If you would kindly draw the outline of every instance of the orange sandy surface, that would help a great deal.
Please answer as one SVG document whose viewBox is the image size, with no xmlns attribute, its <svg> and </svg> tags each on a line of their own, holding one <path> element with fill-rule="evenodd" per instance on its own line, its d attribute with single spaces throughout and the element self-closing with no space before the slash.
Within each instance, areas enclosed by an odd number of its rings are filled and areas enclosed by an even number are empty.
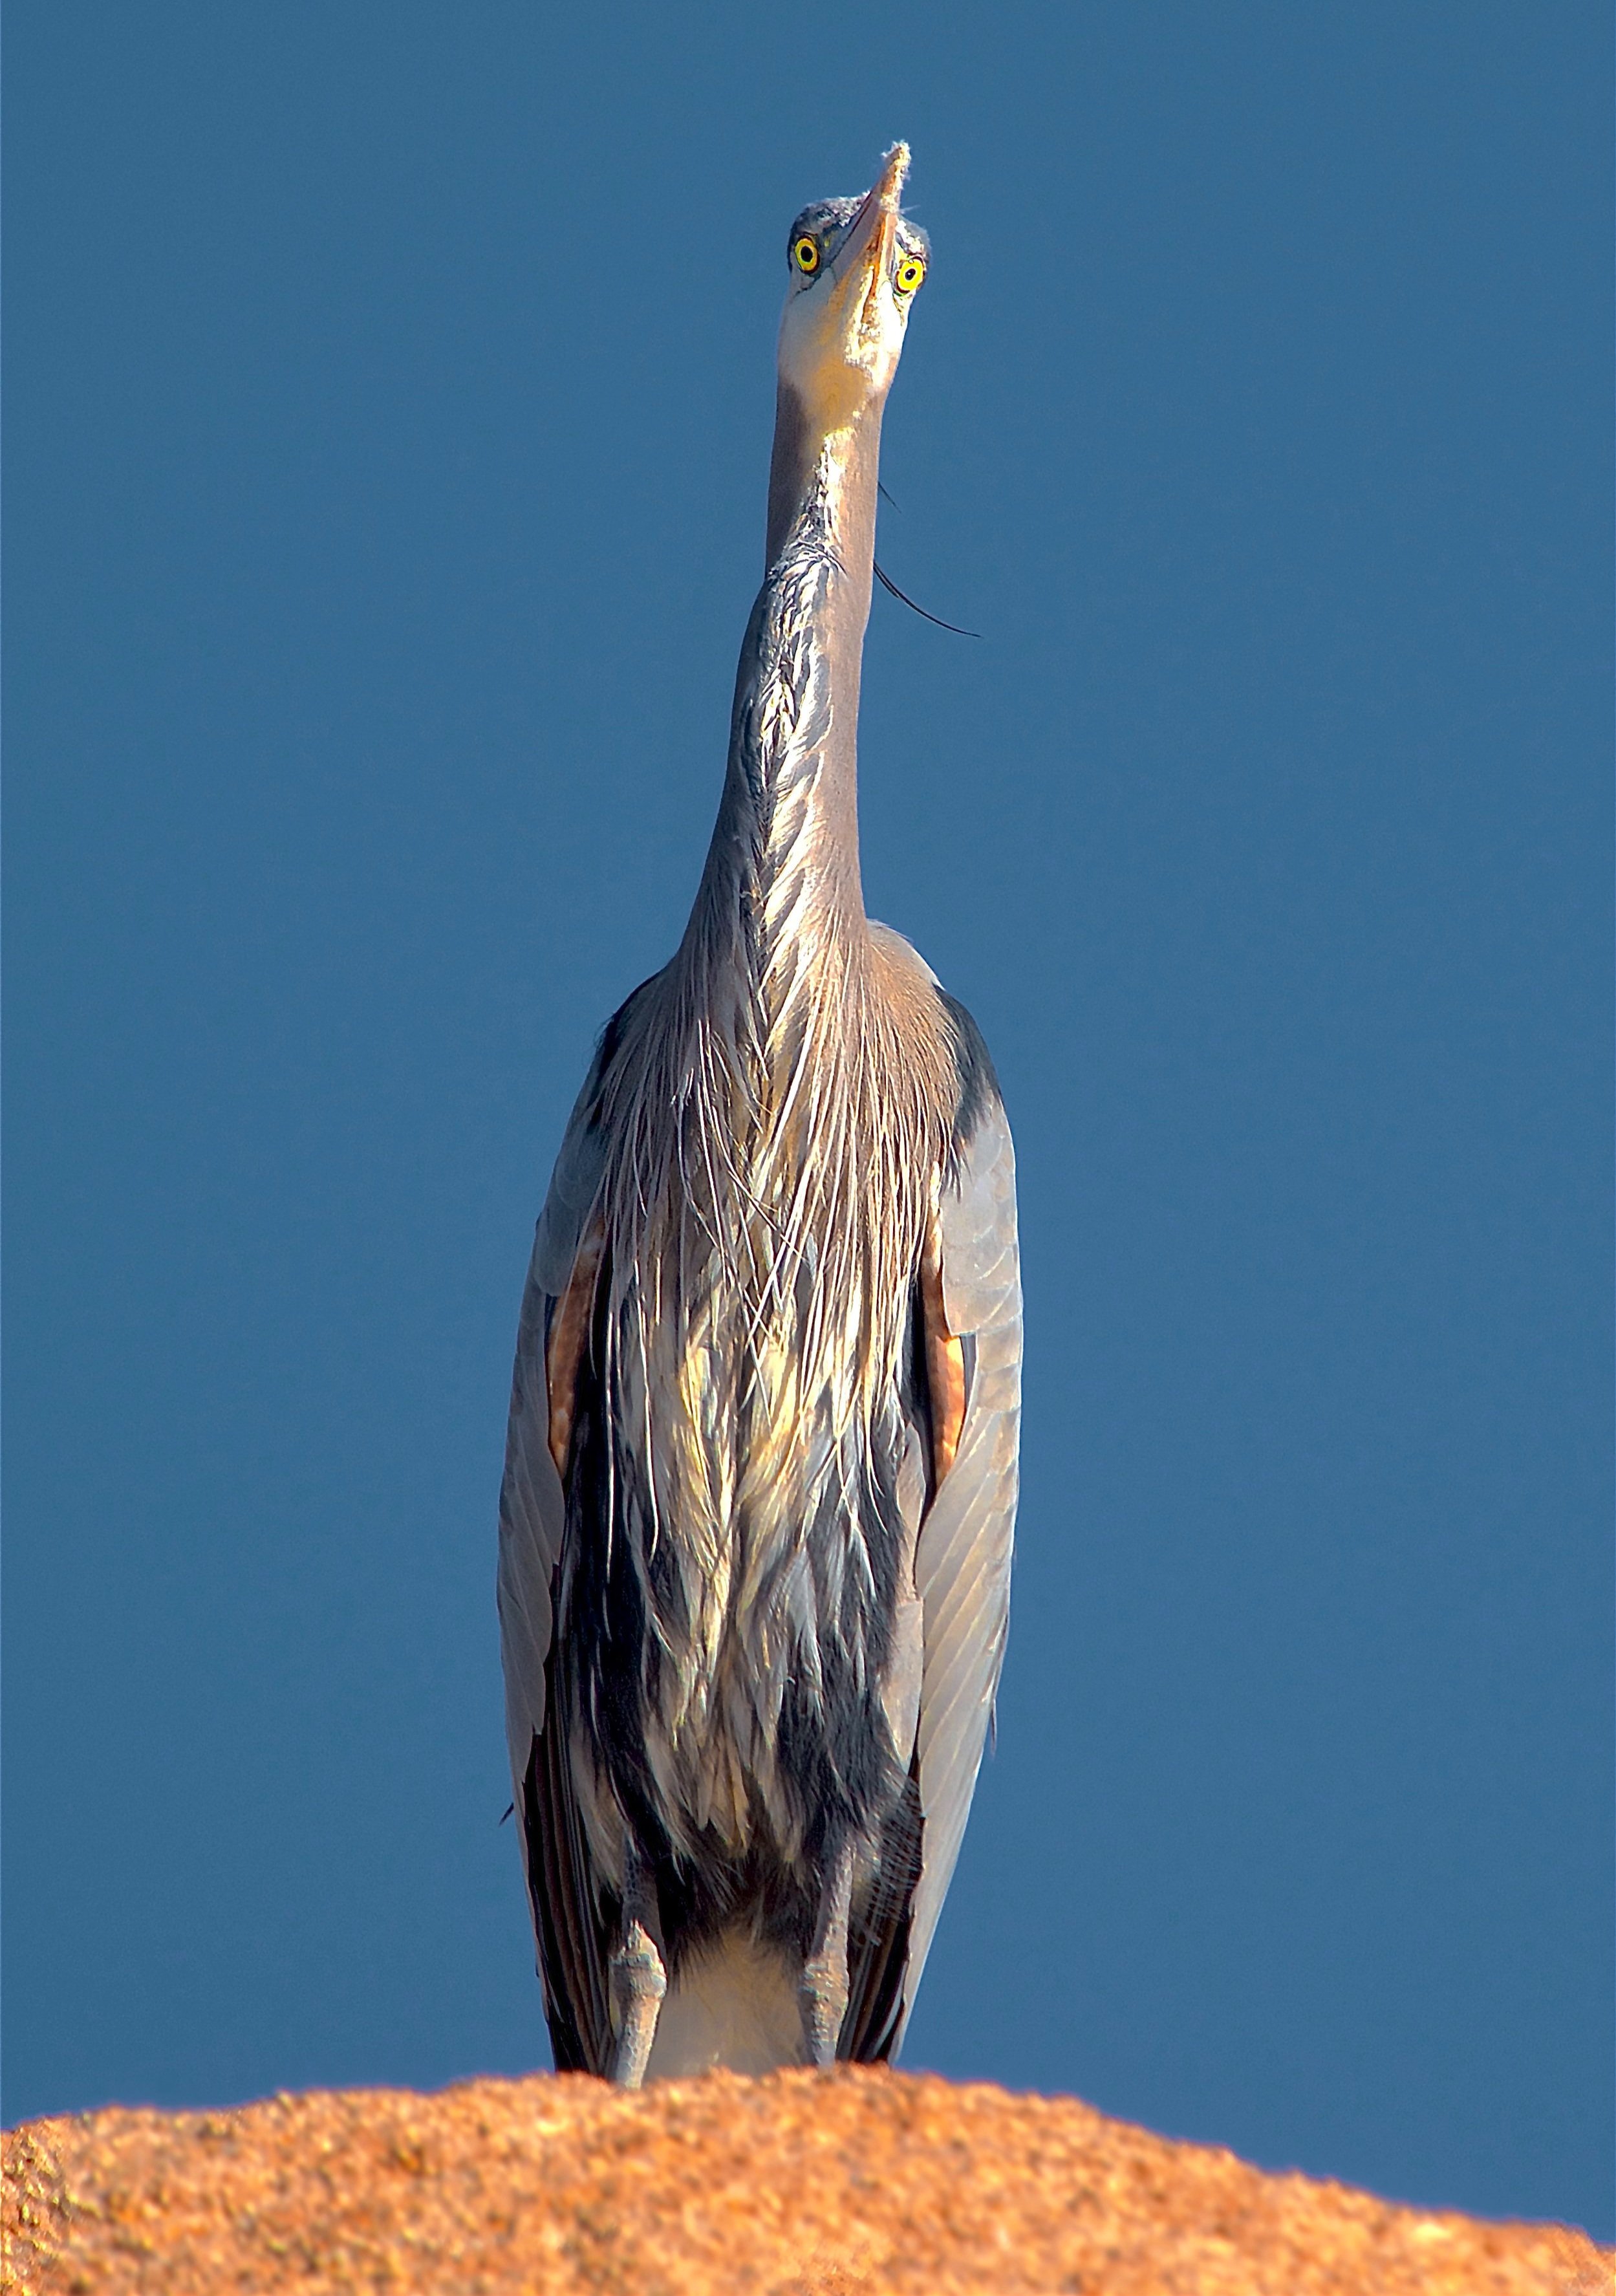
<svg viewBox="0 0 1616 2296">
<path fill-rule="evenodd" d="M 770 2296 L 955 2296 L 955 2292 L 1072 2292 L 1072 2296 L 1256 2296 L 1374 2292 L 1374 2296 L 1610 2296 L 1613 2256 L 1561 2226 L 1484 2222 L 1392 2207 L 1352 2188 L 1257 2171 L 1228 2153 L 1159 2138 L 1076 2102 L 850 2068 L 750 2080 L 723 2074 L 627 2095 L 584 2077 L 473 2081 L 442 2093 L 311 2093 L 206 2114 L 114 2110 L 28 2124 L 4 2138 L 4 2284 L 11 2289 L 101 2296 L 101 2292 L 633 2292 L 633 2296 L 764 2291 Z"/>
</svg>

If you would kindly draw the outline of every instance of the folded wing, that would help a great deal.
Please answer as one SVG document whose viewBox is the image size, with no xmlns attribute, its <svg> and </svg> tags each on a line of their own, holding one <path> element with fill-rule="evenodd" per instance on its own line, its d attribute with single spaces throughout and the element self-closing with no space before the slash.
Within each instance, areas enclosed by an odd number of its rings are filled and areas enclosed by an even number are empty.
<svg viewBox="0 0 1616 2296">
<path fill-rule="evenodd" d="M 578 1263 L 605 1159 L 597 1122 L 601 1086 L 614 1039 L 615 1023 L 608 1029 L 566 1130 L 537 1226 L 520 1318 L 500 1507 L 497 1595 L 513 1794 L 557 2070 L 605 2071 L 611 2049 L 606 1970 L 610 1948 L 572 1789 L 564 1736 L 556 1717 L 554 1595 L 567 1521 L 561 1472 L 552 1454 L 546 1351 L 553 1324 Z"/>
<path fill-rule="evenodd" d="M 1016 1500 L 1022 1333 L 1013 1143 L 1002 1104 L 994 1091 L 961 1151 L 957 1172 L 943 1187 L 940 1210 L 942 1301 L 948 1333 L 962 1343 L 966 1400 L 956 1449 L 920 1528 L 915 1557 L 916 1590 L 923 1605 L 923 1669 L 915 1763 L 923 1828 L 921 1870 L 911 1908 L 904 2015 L 906 2021 L 958 1854 L 988 1733 L 1005 1645 Z"/>
</svg>

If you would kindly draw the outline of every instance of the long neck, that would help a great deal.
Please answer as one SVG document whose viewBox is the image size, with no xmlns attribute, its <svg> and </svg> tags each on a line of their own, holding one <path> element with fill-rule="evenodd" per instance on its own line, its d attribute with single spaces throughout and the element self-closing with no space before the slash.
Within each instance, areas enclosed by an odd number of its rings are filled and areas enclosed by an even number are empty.
<svg viewBox="0 0 1616 2296">
<path fill-rule="evenodd" d="M 862 649 L 871 598 L 882 406 L 875 399 L 844 429 L 825 434 L 811 427 L 795 394 L 781 385 L 770 480 L 766 577 L 748 627 L 738 671 L 725 791 L 690 932 L 712 949 L 715 936 L 740 954 L 759 983 L 800 970 L 792 953 L 862 942 L 865 928 L 857 843 L 857 735 Z"/>
</svg>

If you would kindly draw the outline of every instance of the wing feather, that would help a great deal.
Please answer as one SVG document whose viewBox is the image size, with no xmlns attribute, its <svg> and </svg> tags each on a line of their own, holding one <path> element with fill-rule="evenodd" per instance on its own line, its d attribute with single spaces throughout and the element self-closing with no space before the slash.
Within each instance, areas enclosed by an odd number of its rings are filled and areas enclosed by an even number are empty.
<svg viewBox="0 0 1616 2296">
<path fill-rule="evenodd" d="M 566 1505 L 561 1479 L 549 1448 L 550 1406 L 546 1375 L 546 1344 L 553 1306 L 566 1289 L 605 1160 L 595 1119 L 603 1063 L 603 1045 L 572 1111 L 537 1227 L 519 1321 L 499 1514 L 498 1593 L 509 1749 L 514 1782 L 519 1789 L 526 1774 L 533 1736 L 543 1728 L 546 1711 L 546 1671 L 553 1630 L 552 1587 L 562 1545 Z"/>
<path fill-rule="evenodd" d="M 916 1763 L 923 1829 L 920 1874 L 911 1906 L 903 2020 L 914 2000 L 958 1853 L 983 1751 L 1005 1645 L 1017 1480 L 1021 1324 L 1013 1143 L 997 1092 L 988 1098 L 940 1201 L 943 1308 L 951 1333 L 967 1342 L 967 1399 L 958 1448 L 919 1530 L 915 1558 L 916 1590 L 923 1607 L 923 1652 Z"/>
<path fill-rule="evenodd" d="M 598 1901 L 553 1693 L 559 1655 L 554 1645 L 555 1587 L 568 1513 L 562 1479 L 549 1447 L 550 1402 L 546 1382 L 546 1340 L 556 1301 L 566 1292 L 603 1169 L 604 1153 L 596 1119 L 602 1083 L 621 1016 L 605 1032 L 566 1129 L 537 1229 L 519 1323 L 500 1507 L 497 1590 L 509 1756 L 541 1976 L 558 2069 L 602 2070 L 607 2037 L 605 1952 Z"/>
</svg>

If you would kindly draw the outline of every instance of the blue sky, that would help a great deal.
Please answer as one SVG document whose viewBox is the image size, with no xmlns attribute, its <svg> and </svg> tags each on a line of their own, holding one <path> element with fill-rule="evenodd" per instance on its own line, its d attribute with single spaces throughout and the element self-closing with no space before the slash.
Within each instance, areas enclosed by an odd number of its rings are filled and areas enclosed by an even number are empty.
<svg viewBox="0 0 1616 2296">
<path fill-rule="evenodd" d="M 877 598 L 867 651 L 862 798 L 865 891 L 978 1015 L 1018 1131 L 1029 1350 L 1019 1581 L 998 1737 L 912 2034 L 911 2063 L 1084 2095 L 1111 2112 L 1424 2202 L 1577 2219 L 1611 2234 L 1607 283 L 1609 37 L 1603 10 L 1459 4 L 539 11 L 511 5 L 62 5 L 11 15 L 6 2113 L 525 2069 L 547 2061 L 503 1774 L 491 1543 L 510 1347 L 531 1222 L 595 1029 L 677 939 L 715 808 L 734 660 L 759 566 L 785 226 L 808 199 L 859 189 L 899 134 L 935 253 L 887 421 L 882 560 L 959 641 Z"/>
</svg>

